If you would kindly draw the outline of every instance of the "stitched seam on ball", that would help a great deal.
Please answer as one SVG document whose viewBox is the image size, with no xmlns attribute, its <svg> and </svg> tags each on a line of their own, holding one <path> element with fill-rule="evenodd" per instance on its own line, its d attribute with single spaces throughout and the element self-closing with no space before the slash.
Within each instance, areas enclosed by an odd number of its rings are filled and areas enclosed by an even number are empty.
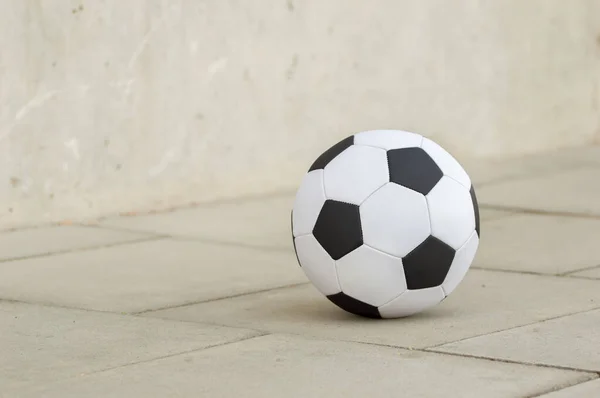
<svg viewBox="0 0 600 398">
<path fill-rule="evenodd" d="M 358 203 L 359 208 L 370 198 L 377 192 L 387 185 L 390 184 L 390 181 L 388 181 L 386 182 L 377 188 L 370 194 L 359 204 Z"/>
<path fill-rule="evenodd" d="M 323 195 L 325 195 L 325 200 L 329 199 L 329 197 L 327 197 L 327 190 L 325 187 L 325 169 L 323 169 L 323 171 L 321 174 L 321 186 L 323 186 Z"/>
<path fill-rule="evenodd" d="M 430 204 L 428 199 L 426 195 L 424 195 L 425 200 L 427 208 L 428 218 L 430 229 L 430 235 L 433 235 L 432 220 L 430 208 Z"/>
<path fill-rule="evenodd" d="M 354 144 L 355 146 L 359 146 L 370 147 L 383 150 L 385 152 L 387 152 L 389 150 L 383 147 L 371 144 L 364 144 L 360 143 L 362 144 Z"/>
<path fill-rule="evenodd" d="M 403 267 L 403 260 L 402 258 L 395 255 L 393 255 L 384 251 L 373 247 L 367 244 L 363 244 L 368 248 L 369 248 L 374 251 L 393 258 L 396 259 L 400 260 L 403 269 Z M 394 297 L 386 302 L 376 307 L 378 308 L 378 309 L 387 304 L 393 301 L 409 290 L 407 286 L 405 290 L 404 290 Z M 407 283 L 406 278 L 406 276 L 403 270 L 403 274 L 405 282 L 406 283 Z"/>
<path fill-rule="evenodd" d="M 312 235 L 314 234 L 311 232 L 307 232 L 309 233 L 304 233 L 294 237 L 294 239 L 296 239 L 307 236 Z"/>
<path fill-rule="evenodd" d="M 323 189 L 323 193 L 325 197 L 325 201 L 326 200 L 330 199 L 328 198 L 325 183 L 325 167 L 322 171 L 321 176 L 321 184 Z"/>
<path fill-rule="evenodd" d="M 471 181 L 471 183 L 469 187 L 467 187 L 462 183 L 456 179 L 451 176 L 444 174 L 444 177 L 446 177 L 454 181 L 463 187 L 465 187 L 469 192 L 471 187 L 473 185 Z"/>
<path fill-rule="evenodd" d="M 404 294 L 410 290 L 408 288 L 393 298 L 383 304 L 382 303 L 379 307 L 378 305 L 378 310 L 388 304 L 397 299 Z"/>
<path fill-rule="evenodd" d="M 473 235 L 477 235 L 477 231 L 475 229 L 469 236 L 466 240 L 459 248 L 455 250 L 455 254 L 456 253 L 461 250 L 469 243 L 473 236 Z"/>
<path fill-rule="evenodd" d="M 336 277 L 338 287 L 340 292 L 344 292 L 343 291 L 340 280 L 339 276 L 338 267 L 338 260 L 334 260 L 334 265 Z"/>
</svg>

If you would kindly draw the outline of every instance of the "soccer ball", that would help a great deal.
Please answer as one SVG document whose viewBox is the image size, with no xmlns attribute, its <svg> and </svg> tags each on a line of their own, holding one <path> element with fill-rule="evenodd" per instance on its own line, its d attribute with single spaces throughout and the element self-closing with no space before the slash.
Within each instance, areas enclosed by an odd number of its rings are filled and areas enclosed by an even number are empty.
<svg viewBox="0 0 600 398">
<path fill-rule="evenodd" d="M 480 234 L 479 210 L 475 193 L 469 176 L 455 158 L 435 142 L 418 134 L 395 130 L 374 130 L 357 133 L 335 144 L 316 159 L 303 179 L 296 195 L 291 215 L 291 227 L 297 259 L 306 276 L 317 289 L 338 307 L 350 313 L 371 318 L 397 318 L 415 314 L 438 304 L 454 291 L 466 274 L 477 252 Z"/>
</svg>

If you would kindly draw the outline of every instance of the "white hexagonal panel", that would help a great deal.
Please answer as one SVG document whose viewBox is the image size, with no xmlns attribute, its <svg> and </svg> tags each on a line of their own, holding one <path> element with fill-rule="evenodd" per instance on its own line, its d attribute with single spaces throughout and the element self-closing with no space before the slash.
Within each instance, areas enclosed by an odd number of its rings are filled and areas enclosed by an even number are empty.
<svg viewBox="0 0 600 398">
<path fill-rule="evenodd" d="M 431 234 L 436 237 L 456 250 L 458 250 L 467 240 L 475 230 L 475 214 L 470 194 L 467 188 L 453 179 L 444 176 L 429 193 L 426 197 L 428 202 L 431 225 Z"/>
<path fill-rule="evenodd" d="M 422 142 L 423 137 L 421 135 L 409 132 L 398 130 L 374 130 L 370 131 L 365 131 L 354 135 L 354 143 L 357 145 L 366 145 L 381 148 L 387 150 L 411 147 L 420 147 Z"/>
<path fill-rule="evenodd" d="M 467 241 L 456 253 L 451 266 L 442 285 L 441 286 L 446 296 L 450 295 L 463 280 L 471 265 L 475 257 L 479 243 L 479 238 L 476 232 L 473 232 L 469 239 Z"/>
<path fill-rule="evenodd" d="M 305 274 L 315 287 L 324 295 L 331 295 L 341 292 L 337 276 L 335 262 L 326 252 L 312 235 L 303 235 L 295 239 L 296 250 L 299 262 Z"/>
<path fill-rule="evenodd" d="M 407 288 L 401 259 L 388 255 L 364 245 L 337 261 L 336 265 L 340 287 L 345 294 L 370 305 L 377 306 L 383 305 L 404 292 Z"/>
<path fill-rule="evenodd" d="M 427 203 L 423 195 L 405 187 L 392 183 L 388 183 L 376 192 L 361 205 L 360 211 L 364 243 L 376 249 L 400 258 L 408 254 L 427 238 L 431 233 Z"/>
<path fill-rule="evenodd" d="M 398 297 L 383 306 L 379 307 L 379 311 L 382 318 L 397 318 L 409 316 L 421 312 L 438 304 L 445 298 L 442 288 L 440 286 L 431 288 L 415 290 L 407 290 Z"/>
<path fill-rule="evenodd" d="M 329 163 L 324 170 L 325 193 L 327 198 L 348 203 L 359 205 L 370 195 L 380 187 L 389 181 L 389 176 L 386 153 L 383 149 L 366 146 L 361 146 L 353 145 L 347 149 Z"/>
<path fill-rule="evenodd" d="M 316 221 L 326 199 L 325 196 L 323 181 L 323 170 L 315 170 L 306 174 L 303 179 L 297 192 L 294 203 L 292 216 L 293 222 L 293 236 L 295 237 L 311 233 L 315 225 Z"/>
<path fill-rule="evenodd" d="M 456 159 L 452 155 L 439 145 L 430 139 L 424 138 L 421 146 L 437 164 L 445 175 L 457 181 L 469 190 L 471 186 L 471 180 L 468 174 Z"/>
</svg>

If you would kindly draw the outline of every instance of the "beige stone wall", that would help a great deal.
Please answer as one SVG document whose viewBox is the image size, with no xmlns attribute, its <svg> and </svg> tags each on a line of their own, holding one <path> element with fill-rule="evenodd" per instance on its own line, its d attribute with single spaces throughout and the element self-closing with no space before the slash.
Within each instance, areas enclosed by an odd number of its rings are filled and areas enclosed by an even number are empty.
<svg viewBox="0 0 600 398">
<path fill-rule="evenodd" d="M 151 209 L 229 196 L 295 188 L 308 165 L 323 149 L 350 133 L 375 128 L 405 129 L 421 133 L 439 142 L 458 157 L 494 157 L 542 151 L 600 141 L 600 1 L 520 0 L 495 1 L 307 0 L 256 1 L 178 0 L 77 1 L 69 0 L 0 0 L 0 227 L 94 216 L 121 211 Z"/>
</svg>

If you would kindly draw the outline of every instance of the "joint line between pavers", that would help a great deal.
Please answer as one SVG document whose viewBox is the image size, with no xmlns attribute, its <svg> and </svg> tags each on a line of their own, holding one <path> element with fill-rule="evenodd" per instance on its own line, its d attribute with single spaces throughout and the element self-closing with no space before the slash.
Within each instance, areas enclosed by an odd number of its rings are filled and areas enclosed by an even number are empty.
<svg viewBox="0 0 600 398">
<path fill-rule="evenodd" d="M 265 332 L 255 332 L 254 334 L 237 339 L 198 348 L 170 354 L 162 356 L 124 364 L 103 369 L 93 371 L 79 375 L 78 377 L 84 376 L 88 376 L 106 372 L 131 366 L 157 361 L 174 357 L 202 351 L 242 342 L 266 336 L 272 334 Z"/>
<path fill-rule="evenodd" d="M 196 242 L 212 244 L 216 245 L 233 247 L 237 247 L 254 250 L 274 252 L 282 253 L 286 253 L 291 252 L 291 248 L 286 248 L 277 246 L 257 245 L 240 242 L 230 241 L 200 237 L 185 236 L 173 235 L 169 235 L 172 239 L 180 241 Z"/>
<path fill-rule="evenodd" d="M 485 333 L 456 340 L 446 342 L 434 345 L 424 348 L 426 350 L 431 350 L 443 347 L 443 346 L 457 343 L 462 342 L 481 337 L 494 335 L 500 333 L 534 325 L 540 324 L 559 319 L 574 315 L 584 314 L 590 312 L 596 311 L 600 309 L 600 306 L 593 308 L 560 315 L 545 319 L 537 321 L 515 326 L 508 328 L 494 331 L 489 333 Z"/>
<path fill-rule="evenodd" d="M 558 392 L 573 387 L 583 384 L 591 382 L 598 379 L 598 377 L 593 377 L 593 378 L 586 380 L 579 381 L 575 381 L 570 383 L 566 382 L 561 385 L 552 387 L 552 388 L 545 390 L 541 392 L 532 394 L 523 398 L 542 398 L 547 395 L 551 393 Z M 595 375 L 600 375 L 599 373 Z"/>
<path fill-rule="evenodd" d="M 483 202 L 479 204 L 480 209 L 494 210 L 509 211 L 515 213 L 514 215 L 524 214 L 535 215 L 540 215 L 560 217 L 573 218 L 600 219 L 600 215 L 596 214 L 590 214 L 574 212 L 556 211 L 539 209 L 523 207 L 513 206 L 508 206 L 491 204 L 487 204 Z"/>
<path fill-rule="evenodd" d="M 597 376 L 600 371 L 593 369 L 577 368 L 558 365 L 552 365 L 541 363 L 528 362 L 524 361 L 510 360 L 502 358 L 489 357 L 485 356 L 452 352 L 449 352 L 425 348 L 427 349 L 418 349 L 414 350 L 429 353 L 433 353 L 443 355 L 447 355 L 466 358 L 478 359 L 511 364 L 515 364 L 534 367 L 548 368 L 560 370 L 572 371 L 590 374 L 591 375 Z"/>
<path fill-rule="evenodd" d="M 471 266 L 470 269 L 475 269 L 480 271 L 491 272 L 507 273 L 514 274 L 522 274 L 538 276 L 549 277 L 556 277 L 560 275 L 554 274 L 549 274 L 532 271 L 528 271 L 522 270 L 524 271 L 506 269 L 492 268 L 487 268 L 480 266 Z"/>
<path fill-rule="evenodd" d="M 490 357 L 442 351 L 429 348 L 416 348 L 397 346 L 386 344 L 368 342 L 351 340 L 341 340 L 344 341 L 360 344 L 383 347 L 406 350 L 433 354 L 444 355 L 490 361 L 510 364 L 514 364 L 533 367 L 551 368 L 553 369 L 573 371 L 594 375 L 598 375 L 600 372 L 596 370 L 584 369 L 560 366 L 561 365 L 552 365 L 537 363 L 524 362 L 499 358 Z"/>
<path fill-rule="evenodd" d="M 88 246 L 79 248 L 63 250 L 47 253 L 16 257 L 0 259 L 0 265 L 2 264 L 20 261 L 24 260 L 48 257 L 52 257 L 66 254 L 83 252 L 122 246 L 147 242 L 156 241 L 168 238 L 167 236 L 158 235 L 154 235 L 138 239 L 116 242 L 108 244 Z"/>
<path fill-rule="evenodd" d="M 163 307 L 146 309 L 138 311 L 131 312 L 128 314 L 135 315 L 140 315 L 155 312 L 185 307 L 224 300 L 236 298 L 251 295 L 269 292 L 272 291 L 279 290 L 301 286 L 309 284 L 311 282 L 301 282 L 297 283 L 283 286 L 279 286 L 275 287 L 236 294 L 224 297 L 220 297 L 209 299 L 203 300 L 199 300 L 166 306 Z"/>
<path fill-rule="evenodd" d="M 494 272 L 514 274 L 519 274 L 536 276 L 543 277 L 566 278 L 592 280 L 597 280 L 598 278 L 575 275 L 570 274 L 593 269 L 600 268 L 600 266 L 595 266 L 587 268 L 577 270 L 573 271 L 569 271 L 565 273 L 544 273 L 532 271 L 518 270 L 503 269 L 495 268 L 488 268 L 480 266 L 473 266 L 469 268 L 480 271 L 489 272 Z"/>
<path fill-rule="evenodd" d="M 103 314 L 107 314 L 123 316 L 132 316 L 133 314 L 122 312 L 112 311 L 81 307 L 71 306 L 52 303 L 47 303 L 36 301 L 27 301 L 18 299 L 4 298 L 0 297 L 0 303 L 4 302 L 7 303 L 27 305 L 66 310 L 87 312 Z"/>
<path fill-rule="evenodd" d="M 211 199 L 203 202 L 192 201 L 184 204 L 168 207 L 137 212 L 133 215 L 126 215 L 130 212 L 123 211 L 109 214 L 93 218 L 95 223 L 110 219 L 123 219 L 140 217 L 171 213 L 176 211 L 200 208 L 208 208 L 230 204 L 238 204 L 246 202 L 252 202 L 266 199 L 270 199 L 291 196 L 296 192 L 289 189 L 279 189 L 281 190 L 268 191 L 261 193 Z"/>
<path fill-rule="evenodd" d="M 563 276 L 575 276 L 570 274 L 572 274 L 585 271 L 593 270 L 599 268 L 600 268 L 600 265 L 596 265 L 588 267 L 587 267 L 575 270 L 573 270 L 558 274 L 556 275 Z M 591 278 L 587 278 L 585 279 L 589 279 Z M 595 279 L 593 278 L 592 278 L 590 279 Z"/>
<path fill-rule="evenodd" d="M 144 234 L 154 237 L 159 237 L 163 239 L 169 239 L 186 242 L 195 242 L 211 244 L 224 246 L 245 248 L 254 250 L 284 253 L 288 252 L 292 249 L 277 246 L 259 245 L 250 244 L 242 242 L 230 241 L 201 237 L 164 233 L 158 234 L 154 232 L 142 229 L 138 229 L 112 226 L 110 225 L 87 225 L 77 224 L 78 226 L 121 232 Z"/>
<path fill-rule="evenodd" d="M 580 170 L 593 169 L 597 168 L 598 164 L 594 162 L 584 161 L 582 163 L 569 165 L 564 165 L 563 168 L 555 170 L 540 170 L 522 173 L 523 174 L 515 174 L 483 180 L 476 184 L 481 187 L 503 183 L 516 181 L 520 181 L 550 176 L 554 174 L 562 174 Z"/>
</svg>

